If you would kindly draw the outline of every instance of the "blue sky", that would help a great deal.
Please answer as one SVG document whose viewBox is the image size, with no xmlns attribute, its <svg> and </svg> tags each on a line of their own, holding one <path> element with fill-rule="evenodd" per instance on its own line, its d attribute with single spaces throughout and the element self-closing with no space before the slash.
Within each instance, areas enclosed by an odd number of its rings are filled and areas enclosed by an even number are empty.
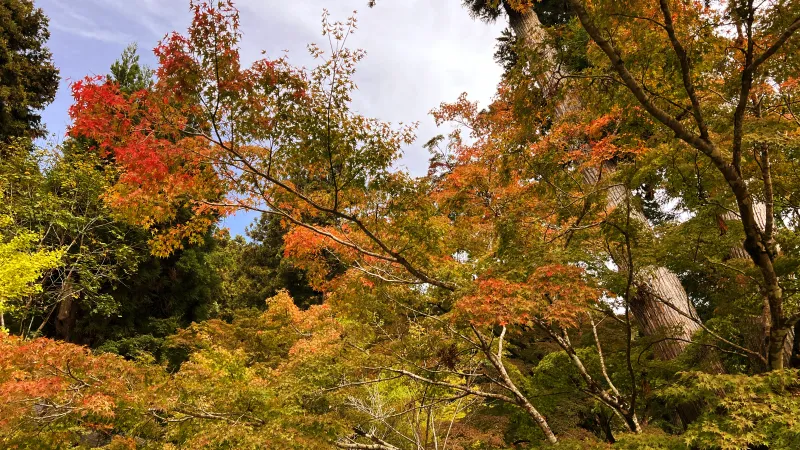
<svg viewBox="0 0 800 450">
<path fill-rule="evenodd" d="M 437 129 L 428 112 L 442 102 L 455 100 L 460 93 L 468 92 L 473 100 L 485 102 L 490 99 L 500 78 L 501 70 L 493 61 L 495 39 L 500 33 L 503 24 L 488 25 L 471 19 L 458 0 L 381 0 L 375 8 L 367 8 L 367 0 L 239 0 L 235 3 L 241 12 L 243 37 L 242 55 L 246 62 L 256 60 L 263 49 L 272 58 L 286 53 L 295 65 L 311 65 L 306 46 L 312 42 L 321 42 L 320 21 L 323 9 L 327 7 L 333 20 L 344 20 L 356 10 L 360 29 L 347 41 L 350 46 L 366 50 L 367 56 L 360 66 L 356 78 L 359 88 L 354 98 L 354 108 L 363 114 L 394 122 L 420 121 L 417 143 L 406 149 L 401 164 L 414 174 L 425 173 L 428 157 L 421 144 L 442 131 Z M 56 142 L 62 140 L 69 121 L 67 111 L 71 103 L 68 83 L 88 75 L 104 74 L 129 43 L 138 42 L 142 61 L 153 67 L 155 61 L 151 50 L 167 32 L 185 30 L 191 19 L 188 0 L 35 0 L 50 18 L 51 37 L 49 45 L 62 78 L 56 101 L 45 110 L 43 117 Z M 225 219 L 224 224 L 234 234 L 241 234 L 253 219 L 253 215 L 242 214 Z"/>
</svg>

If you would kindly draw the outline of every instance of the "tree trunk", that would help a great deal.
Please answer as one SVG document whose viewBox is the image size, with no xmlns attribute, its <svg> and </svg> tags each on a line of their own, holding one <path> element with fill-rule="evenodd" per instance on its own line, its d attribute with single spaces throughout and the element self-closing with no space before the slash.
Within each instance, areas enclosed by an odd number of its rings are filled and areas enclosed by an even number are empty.
<svg viewBox="0 0 800 450">
<path fill-rule="evenodd" d="M 527 49 L 536 53 L 540 59 L 550 62 L 550 69 L 535 80 L 542 90 L 543 96 L 548 99 L 555 96 L 558 85 L 558 79 L 561 74 L 555 61 L 556 54 L 553 48 L 546 43 L 547 37 L 545 30 L 533 8 L 529 8 L 527 12 L 521 13 L 511 8 L 504 2 L 506 12 L 509 18 L 509 25 L 517 37 L 521 37 Z M 569 112 L 580 108 L 580 103 L 573 96 L 566 96 L 558 101 L 554 106 L 554 114 L 556 118 L 560 117 Z"/>
<path fill-rule="evenodd" d="M 746 330 L 745 340 L 748 347 L 764 355 L 782 354 L 782 364 L 788 366 L 792 360 L 795 336 L 795 330 L 791 328 L 784 330 L 776 330 L 782 344 L 776 342 L 773 349 L 768 348 L 768 337 L 771 333 L 772 320 L 769 311 L 769 303 L 765 298 L 762 314 L 753 321 L 752 327 Z M 763 230 L 766 225 L 767 208 L 765 204 L 759 201 L 754 201 L 753 206 L 754 217 L 758 226 Z M 730 250 L 730 259 L 752 259 L 743 246 L 736 246 Z M 721 216 L 724 221 L 733 221 L 742 222 L 739 215 L 730 211 Z M 782 351 L 778 350 L 782 345 Z"/>
<path fill-rule="evenodd" d="M 517 37 L 521 38 L 528 49 L 541 54 L 545 60 L 553 61 L 555 57 L 555 52 L 551 47 L 545 44 L 546 38 L 546 33 L 543 26 L 533 8 L 529 8 L 526 12 L 520 12 L 511 8 L 506 4 L 505 9 L 509 19 L 509 25 L 512 29 Z"/>
<path fill-rule="evenodd" d="M 635 278 L 637 295 L 631 301 L 631 311 L 646 336 L 662 336 L 668 339 L 656 344 L 655 355 L 664 360 L 671 360 L 680 354 L 689 344 L 693 334 L 701 327 L 692 319 L 699 320 L 694 306 L 690 301 L 678 277 L 665 267 L 647 267 L 637 271 Z M 509 24 L 517 36 L 521 38 L 527 47 L 554 63 L 555 53 L 552 48 L 544 44 L 546 37 L 545 31 L 533 9 L 520 13 L 507 6 L 506 11 L 509 17 Z M 622 205 L 632 195 L 626 187 L 617 185 L 609 189 L 607 203 L 612 208 Z M 579 102 L 574 100 L 562 100 L 554 110 L 557 117 L 580 107 Z M 554 76 L 552 72 L 539 81 L 547 97 L 554 95 L 550 90 Z M 630 212 L 632 219 L 647 228 L 651 228 L 643 213 L 636 208 Z M 591 173 L 584 173 L 584 180 L 594 185 L 599 179 L 599 172 L 595 170 Z M 714 372 L 722 372 L 722 367 L 717 362 L 708 368 Z M 603 168 L 606 174 L 613 173 L 614 167 L 610 165 Z M 621 269 L 626 265 L 618 260 L 617 264 Z M 669 303 L 671 308 L 663 303 Z"/>
<path fill-rule="evenodd" d="M 636 319 L 645 335 L 665 339 L 654 344 L 654 352 L 659 359 L 666 360 L 671 360 L 679 356 L 689 344 L 693 335 L 701 329 L 697 312 L 689 300 L 677 276 L 665 267 L 645 267 L 636 273 L 635 283 L 637 289 L 636 294 L 630 303 L 631 311 Z M 667 305 L 667 298 L 673 308 Z"/>
<path fill-rule="evenodd" d="M 657 340 L 653 348 L 655 356 L 662 360 L 672 360 L 681 354 L 691 342 L 693 335 L 701 329 L 699 317 L 679 279 L 671 270 L 662 266 L 635 267 L 634 279 L 635 295 L 629 301 L 631 312 L 639 325 L 644 335 Z M 607 202 L 609 209 L 627 207 L 628 199 L 632 194 L 626 186 L 617 184 L 608 189 Z M 629 214 L 633 222 L 647 230 L 653 231 L 643 212 L 633 206 Z M 724 370 L 717 356 L 704 357 L 705 370 L 712 373 L 722 373 Z M 627 271 L 629 262 L 623 248 L 612 252 L 612 258 L 621 271 Z M 593 185 L 599 182 L 600 172 L 594 168 L 584 172 L 584 181 Z M 608 176 L 614 173 L 615 169 L 613 165 L 607 164 L 602 172 Z"/>
<path fill-rule="evenodd" d="M 77 318 L 76 309 L 72 296 L 67 296 L 60 303 L 55 321 L 55 326 L 56 336 L 65 341 L 69 341 Z"/>
</svg>

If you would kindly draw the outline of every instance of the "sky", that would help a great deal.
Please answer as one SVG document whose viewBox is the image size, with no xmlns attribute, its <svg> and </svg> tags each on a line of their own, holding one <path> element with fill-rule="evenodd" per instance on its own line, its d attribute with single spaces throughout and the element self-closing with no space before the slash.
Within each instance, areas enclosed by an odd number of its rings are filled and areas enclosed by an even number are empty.
<svg viewBox="0 0 800 450">
<path fill-rule="evenodd" d="M 348 40 L 348 47 L 365 49 L 367 56 L 359 65 L 355 80 L 358 85 L 353 107 L 359 113 L 394 123 L 420 121 L 417 142 L 405 149 L 400 165 L 414 174 L 423 174 L 427 168 L 428 156 L 422 145 L 432 137 L 448 130 L 437 129 L 429 111 L 441 103 L 455 100 L 460 93 L 467 92 L 470 98 L 485 105 L 491 98 L 501 77 L 501 69 L 493 60 L 495 41 L 503 27 L 502 23 L 488 24 L 472 19 L 458 0 L 380 0 L 375 8 L 367 8 L 368 0 L 237 0 L 236 5 L 240 11 L 242 35 L 241 54 L 245 64 L 262 57 L 263 50 L 268 58 L 286 55 L 294 65 L 312 66 L 306 45 L 313 42 L 322 44 L 321 17 L 324 9 L 329 10 L 331 20 L 345 20 L 357 10 L 358 30 Z M 71 103 L 69 83 L 89 75 L 105 74 L 127 45 L 136 41 L 143 64 L 156 66 L 152 50 L 163 36 L 172 31 L 184 32 L 190 23 L 189 0 L 35 0 L 49 17 L 51 36 L 49 46 L 62 78 L 56 100 L 43 112 L 43 119 L 56 142 L 62 140 L 69 121 L 67 111 Z M 232 234 L 242 234 L 254 217 L 251 213 L 225 218 L 222 225 L 229 228 Z"/>
</svg>

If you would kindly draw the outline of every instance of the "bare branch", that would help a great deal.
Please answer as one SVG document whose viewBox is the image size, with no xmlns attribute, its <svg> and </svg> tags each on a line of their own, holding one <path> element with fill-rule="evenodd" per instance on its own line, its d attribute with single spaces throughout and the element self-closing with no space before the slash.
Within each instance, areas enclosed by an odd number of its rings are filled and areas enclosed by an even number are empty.
<svg viewBox="0 0 800 450">
<path fill-rule="evenodd" d="M 596 346 L 598 353 L 599 361 L 602 373 L 611 390 L 612 390 L 617 397 L 621 397 L 620 393 L 611 380 L 608 374 L 602 349 L 597 330 L 597 326 L 591 313 L 592 312 L 587 312 L 588 317 L 589 317 Z"/>
<path fill-rule="evenodd" d="M 433 380 L 429 378 L 421 376 L 406 370 L 387 367 L 365 367 L 365 369 L 388 371 L 391 372 L 401 374 L 417 381 L 433 385 L 445 387 L 464 392 L 481 397 L 498 400 L 510 403 L 517 403 L 514 399 L 505 395 L 482 391 L 481 391 L 457 384 Z"/>
</svg>

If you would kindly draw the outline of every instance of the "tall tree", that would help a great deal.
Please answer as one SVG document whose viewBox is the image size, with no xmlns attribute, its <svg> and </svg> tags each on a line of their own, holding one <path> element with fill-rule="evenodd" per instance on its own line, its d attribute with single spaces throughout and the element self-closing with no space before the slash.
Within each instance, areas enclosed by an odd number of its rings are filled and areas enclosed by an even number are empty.
<svg viewBox="0 0 800 450">
<path fill-rule="evenodd" d="M 248 239 L 238 236 L 234 238 L 222 237 L 214 256 L 222 280 L 225 297 L 223 307 L 231 312 L 237 309 L 265 307 L 265 299 L 272 297 L 282 290 L 287 290 L 297 305 L 305 308 L 322 302 L 322 293 L 313 289 L 309 284 L 306 272 L 292 263 L 284 254 L 284 239 L 289 229 L 280 219 L 269 214 L 264 214 L 246 231 Z"/>
<path fill-rule="evenodd" d="M 779 218 L 781 191 L 775 189 L 776 167 L 793 136 L 784 126 L 792 126 L 792 105 L 785 100 L 785 92 L 791 90 L 797 71 L 797 62 L 792 53 L 797 46 L 795 34 L 800 27 L 800 12 L 794 2 L 779 2 L 757 5 L 752 2 L 732 2 L 724 4 L 724 11 L 696 6 L 685 8 L 662 0 L 657 7 L 638 5 L 635 14 L 625 10 L 626 17 L 655 17 L 638 31 L 628 19 L 618 22 L 617 10 L 604 3 L 591 5 L 575 0 L 569 0 L 581 26 L 606 58 L 604 65 L 635 101 L 654 120 L 675 135 L 675 146 L 686 146 L 706 158 L 722 180 L 726 203 L 740 218 L 744 235 L 743 246 L 758 273 L 761 294 L 770 319 L 764 336 L 768 343 L 765 357 L 770 368 L 782 368 L 784 362 L 783 349 L 786 336 L 797 320 L 783 286 L 790 281 L 782 276 L 780 260 L 784 257 L 778 250 L 777 239 L 784 234 L 793 235 L 793 228 L 782 228 Z M 621 42 L 613 42 L 603 33 L 622 23 L 631 31 L 630 37 L 645 38 L 668 55 L 671 64 L 655 74 L 670 83 L 655 91 L 633 75 L 651 62 L 640 42 L 625 39 L 625 51 Z M 688 45 L 694 37 L 693 30 L 704 27 L 719 32 L 719 19 L 726 16 L 739 27 L 740 33 L 736 36 L 717 34 L 711 36 L 718 46 L 700 48 Z M 727 90 L 716 98 L 709 79 L 724 82 Z M 764 226 L 759 225 L 756 204 L 762 200 L 766 206 Z M 721 47 L 737 49 L 732 61 Z M 778 132 L 778 142 L 766 138 L 763 133 Z M 680 107 L 684 113 L 672 114 L 671 108 Z M 707 66 L 708 61 L 717 61 L 721 66 Z M 767 104 L 780 105 L 775 109 L 764 109 Z"/>
<path fill-rule="evenodd" d="M 38 111 L 54 100 L 59 81 L 58 72 L 51 59 L 51 53 L 45 45 L 49 38 L 48 19 L 40 8 L 36 8 L 32 0 L 3 0 L 0 4 L 0 142 L 6 142 L 13 137 L 23 137 L 36 138 L 44 136 L 44 130 Z"/>
<path fill-rule="evenodd" d="M 508 19 L 509 24 L 520 44 L 520 51 L 529 55 L 521 60 L 514 58 L 522 64 L 533 62 L 534 69 L 525 71 L 525 77 L 533 76 L 536 88 L 532 95 L 543 96 L 552 106 L 552 121 L 558 122 L 562 116 L 567 115 L 581 108 L 578 97 L 563 90 L 563 82 L 573 68 L 578 69 L 570 60 L 575 56 L 564 49 L 572 46 L 548 32 L 548 27 L 565 26 L 575 17 L 566 0 L 550 0 L 533 2 L 512 0 L 501 1 L 465 0 L 464 4 L 475 17 L 488 21 L 495 21 L 504 13 Z M 635 278 L 635 294 L 630 300 L 631 311 L 643 331 L 648 335 L 660 341 L 656 346 L 659 356 L 664 359 L 673 359 L 682 353 L 696 332 L 702 328 L 696 323 L 700 319 L 679 278 L 672 270 L 659 265 L 639 266 L 628 260 L 624 250 L 608 247 L 611 251 L 609 255 L 622 272 L 633 270 Z M 632 186 L 627 186 L 623 183 L 612 183 L 610 187 L 602 188 L 601 178 L 613 179 L 617 164 L 611 160 L 605 162 L 603 167 L 588 167 L 584 169 L 583 180 L 588 184 L 607 191 L 606 205 L 611 208 L 630 208 L 629 214 L 636 227 L 653 229 L 635 200 L 631 204 Z M 721 370 L 720 365 L 713 364 L 715 370 Z"/>
</svg>

